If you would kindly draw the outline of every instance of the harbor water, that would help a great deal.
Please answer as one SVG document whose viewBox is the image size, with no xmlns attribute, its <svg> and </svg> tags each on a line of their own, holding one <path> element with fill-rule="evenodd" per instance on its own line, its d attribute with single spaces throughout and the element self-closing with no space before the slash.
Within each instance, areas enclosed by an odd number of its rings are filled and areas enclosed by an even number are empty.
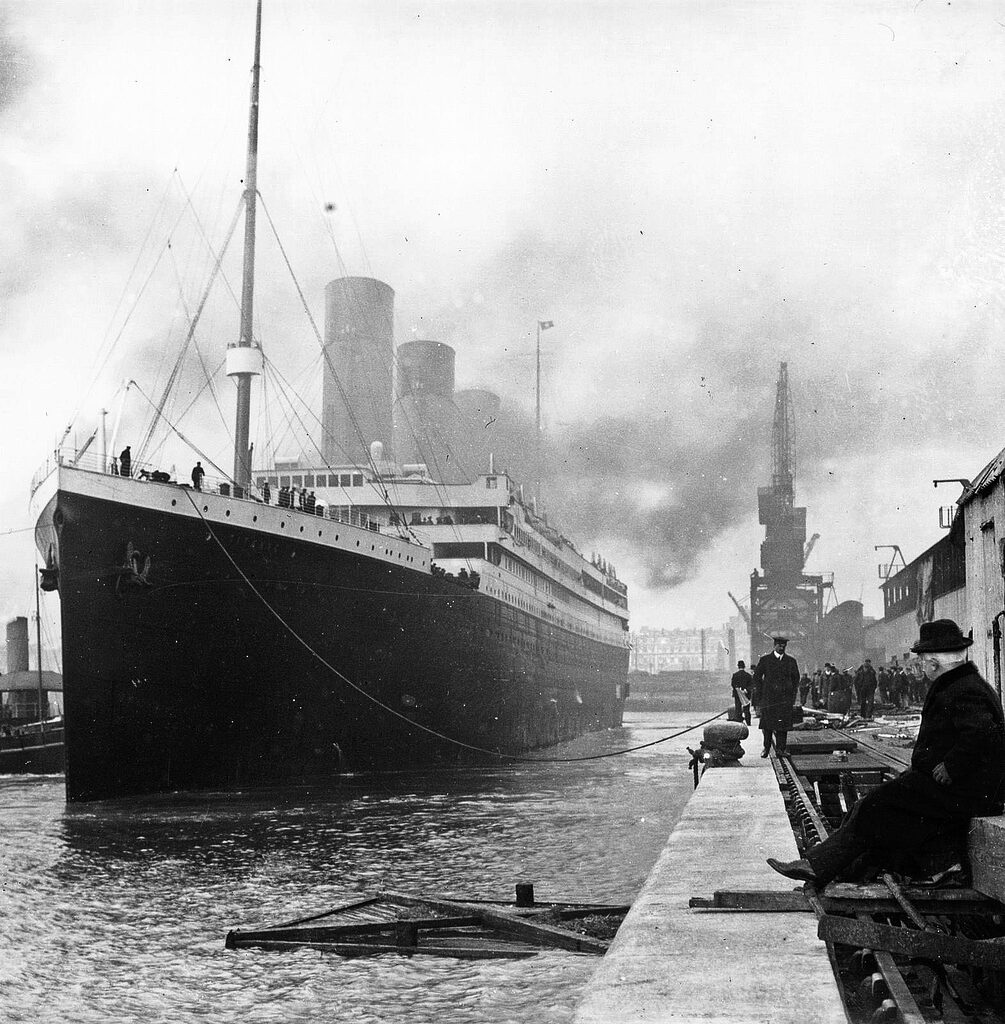
<svg viewBox="0 0 1005 1024">
<path fill-rule="evenodd" d="M 286 921 L 386 889 L 463 898 L 511 899 L 516 881 L 533 881 L 537 899 L 630 903 L 644 881 L 693 788 L 686 747 L 699 742 L 701 730 L 644 750 L 597 760 L 346 778 L 339 785 L 167 796 L 96 804 L 65 805 L 62 777 L 0 776 L 4 825 L 0 847 L 0 1019 L 10 1022 L 307 1022 L 565 1022 L 598 960 L 590 956 L 551 950 L 528 960 L 459 960 L 389 955 L 351 960 L 317 952 L 225 951 L 226 931 Z M 645 743 L 703 720 L 714 711 L 628 713 L 625 728 L 581 738 L 534 756 L 583 757 Z"/>
</svg>

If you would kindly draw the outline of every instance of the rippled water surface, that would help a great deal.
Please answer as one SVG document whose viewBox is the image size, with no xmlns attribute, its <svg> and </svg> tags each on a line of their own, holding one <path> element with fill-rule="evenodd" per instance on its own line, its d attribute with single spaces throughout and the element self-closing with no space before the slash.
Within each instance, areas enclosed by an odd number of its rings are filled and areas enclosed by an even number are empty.
<svg viewBox="0 0 1005 1024">
<path fill-rule="evenodd" d="M 290 788 L 221 794 L 183 794 L 138 800 L 66 806 L 61 777 L 0 776 L 0 1019 L 7 1021 L 256 1022 L 260 1021 L 567 1022 L 596 958 L 552 951 L 527 960 L 468 961 L 394 956 L 347 960 L 314 951 L 291 953 L 223 949 L 227 929 L 277 923 L 388 888 L 420 894 L 510 899 L 516 881 L 533 881 L 538 898 L 630 902 L 647 876 L 692 789 L 685 744 L 695 745 L 700 732 L 623 756 L 569 764 L 352 778 L 328 789 Z M 570 757 L 611 751 L 655 739 L 709 716 L 700 712 L 628 715 L 625 729 L 589 736 L 546 753 Z"/>
</svg>

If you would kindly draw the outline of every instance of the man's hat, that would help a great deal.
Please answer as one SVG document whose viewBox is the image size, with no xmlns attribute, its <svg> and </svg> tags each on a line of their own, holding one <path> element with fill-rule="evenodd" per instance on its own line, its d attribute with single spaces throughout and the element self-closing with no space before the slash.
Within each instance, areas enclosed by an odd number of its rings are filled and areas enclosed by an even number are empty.
<svg viewBox="0 0 1005 1024">
<path fill-rule="evenodd" d="M 950 652 L 964 650 L 973 643 L 971 639 L 963 635 L 958 625 L 952 619 L 941 619 L 928 623 L 921 624 L 919 640 L 912 646 L 911 652 L 920 653 Z"/>
<path fill-rule="evenodd" d="M 787 644 L 789 641 L 787 637 L 781 636 L 774 636 L 772 639 L 775 644 L 779 643 L 783 644 Z"/>
</svg>

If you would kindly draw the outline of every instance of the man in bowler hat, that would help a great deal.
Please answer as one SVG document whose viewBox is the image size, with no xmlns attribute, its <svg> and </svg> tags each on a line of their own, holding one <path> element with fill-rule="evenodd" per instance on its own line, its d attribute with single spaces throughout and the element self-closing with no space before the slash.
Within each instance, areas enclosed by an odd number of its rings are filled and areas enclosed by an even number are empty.
<svg viewBox="0 0 1005 1024">
<path fill-rule="evenodd" d="M 747 725 L 751 724 L 750 705 L 751 707 L 750 692 L 752 676 L 745 670 L 745 661 L 741 660 L 737 662 L 737 671 L 733 673 L 731 680 L 731 688 L 734 700 L 734 706 L 737 721 L 744 721 Z"/>
<path fill-rule="evenodd" d="M 768 864 L 786 877 L 822 885 L 845 874 L 855 865 L 910 874 L 925 873 L 914 855 L 939 845 L 962 852 L 970 818 L 1001 813 L 1005 781 L 1005 720 L 999 698 L 968 659 L 966 651 L 973 641 L 963 635 L 955 621 L 944 619 L 920 625 L 920 638 L 911 650 L 920 655 L 930 684 L 909 771 L 877 787 L 855 804 L 842 826 L 821 843 L 807 850 L 805 858 L 785 863 L 769 857 Z"/>
<path fill-rule="evenodd" d="M 780 754 L 786 752 L 787 734 L 793 723 L 792 709 L 796 699 L 800 675 L 797 660 L 785 653 L 788 640 L 785 636 L 775 636 L 773 640 L 773 651 L 760 658 L 754 671 L 751 696 L 752 702 L 760 715 L 760 726 L 763 736 L 762 758 L 766 758 L 770 752 L 773 735 L 776 751 Z"/>
</svg>

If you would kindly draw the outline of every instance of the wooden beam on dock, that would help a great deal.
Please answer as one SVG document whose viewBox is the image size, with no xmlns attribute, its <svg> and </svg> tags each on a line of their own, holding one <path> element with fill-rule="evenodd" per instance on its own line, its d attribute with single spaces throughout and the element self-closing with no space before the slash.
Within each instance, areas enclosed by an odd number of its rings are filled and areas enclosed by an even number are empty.
<svg viewBox="0 0 1005 1024">
<path fill-rule="evenodd" d="M 818 922 L 818 937 L 827 941 L 910 956 L 941 960 L 953 964 L 976 966 L 999 971 L 1005 969 L 1005 938 L 979 940 L 929 931 L 880 924 L 875 922 L 829 914 L 825 914 Z"/>
</svg>

